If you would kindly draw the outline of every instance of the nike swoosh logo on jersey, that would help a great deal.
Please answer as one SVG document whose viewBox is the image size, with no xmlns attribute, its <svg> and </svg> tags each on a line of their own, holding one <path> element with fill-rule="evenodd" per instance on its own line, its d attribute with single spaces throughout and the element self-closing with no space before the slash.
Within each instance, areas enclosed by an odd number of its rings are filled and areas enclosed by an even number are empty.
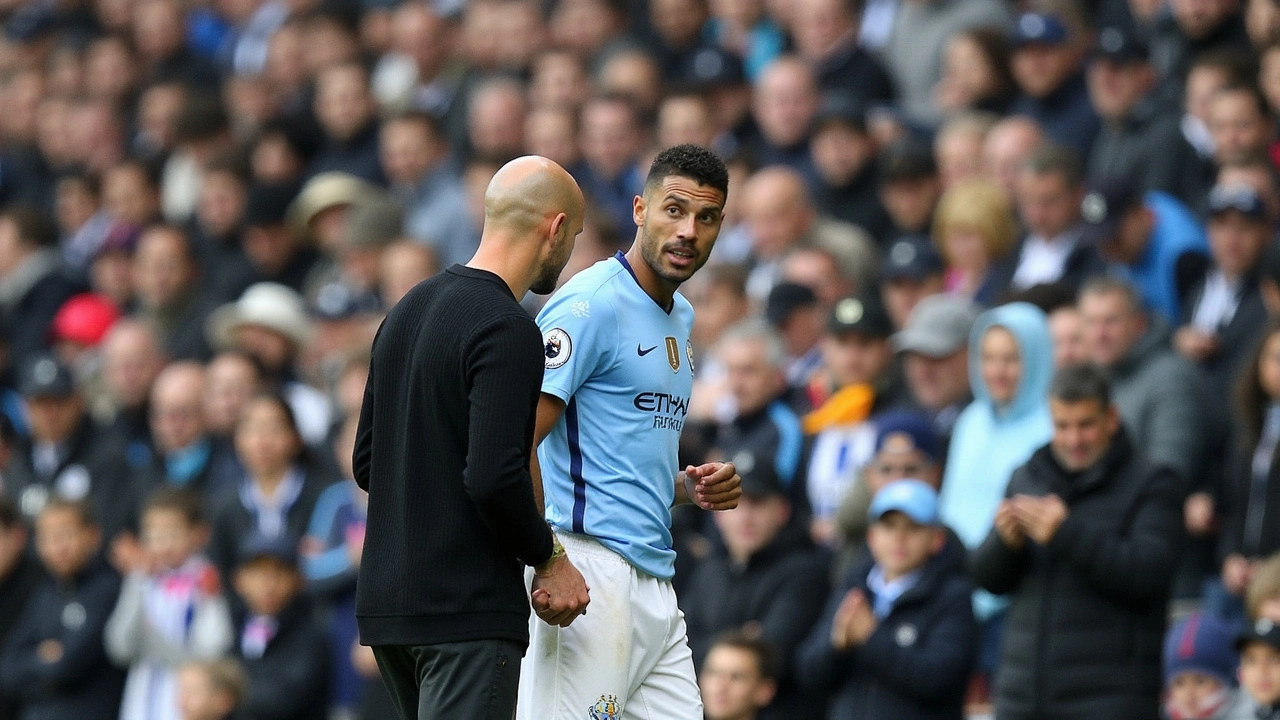
<svg viewBox="0 0 1280 720">
<path fill-rule="evenodd" d="M 651 347 L 647 349 L 642 349 L 638 343 L 637 347 L 637 351 L 638 355 L 642 357 L 648 354 L 657 348 L 657 345 Z"/>
</svg>

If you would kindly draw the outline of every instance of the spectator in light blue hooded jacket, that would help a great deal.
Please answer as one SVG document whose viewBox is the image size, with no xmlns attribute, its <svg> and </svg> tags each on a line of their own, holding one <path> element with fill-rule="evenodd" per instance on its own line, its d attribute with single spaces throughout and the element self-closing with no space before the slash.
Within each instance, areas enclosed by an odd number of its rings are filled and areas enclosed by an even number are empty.
<svg viewBox="0 0 1280 720">
<path fill-rule="evenodd" d="M 957 419 L 948 453 L 940 497 L 940 513 L 945 524 L 954 530 L 969 550 L 980 545 L 991 529 L 996 511 L 1012 473 L 1052 437 L 1052 424 L 1048 407 L 1048 389 L 1053 371 L 1052 343 L 1044 313 L 1031 304 L 1020 302 L 994 308 L 980 315 L 970 335 L 970 380 L 975 399 Z M 984 627 L 979 671 L 991 671 L 998 656 L 998 637 L 1005 601 L 979 589 L 974 596 L 974 612 Z"/>
</svg>

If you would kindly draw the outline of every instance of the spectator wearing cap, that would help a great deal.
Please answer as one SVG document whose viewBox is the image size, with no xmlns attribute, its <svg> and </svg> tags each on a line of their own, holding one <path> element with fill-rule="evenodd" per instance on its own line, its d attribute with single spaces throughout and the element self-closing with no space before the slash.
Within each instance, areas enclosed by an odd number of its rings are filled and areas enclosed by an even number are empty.
<svg viewBox="0 0 1280 720">
<path fill-rule="evenodd" d="M 1050 707 L 1055 718 L 1156 720 L 1159 716 L 1162 645 L 1180 521 L 1181 480 L 1170 469 L 1150 462 L 1122 425 L 1105 374 L 1095 366 L 1079 365 L 1059 370 L 1048 393 L 1052 416 L 1052 438 L 1012 475 L 994 516 L 994 527 L 969 559 L 971 576 L 987 591 L 1009 595 L 1010 603 L 993 694 L 998 718 L 1043 718 Z"/>
<path fill-rule="evenodd" d="M 1010 19 L 1009 5 L 997 0 L 929 0 L 925 2 L 898 3 L 893 15 L 891 27 L 880 54 L 898 95 L 899 104 L 913 123 L 931 127 L 941 118 L 933 90 L 942 76 L 943 52 L 947 39 L 962 31 L 980 27 L 1006 27 Z"/>
<path fill-rule="evenodd" d="M 1053 434 L 1046 393 L 1052 374 L 1052 345 L 1044 313 L 1028 303 L 1010 303 L 979 315 L 969 336 L 969 372 L 974 401 L 962 411 L 955 424 L 948 449 L 940 500 L 942 518 L 970 550 L 979 546 L 987 536 L 1010 476 Z M 974 597 L 974 610 L 984 629 L 978 668 L 986 676 L 996 668 L 1005 601 L 989 593 L 979 590 Z"/>
<path fill-rule="evenodd" d="M 830 312 L 822 306 L 813 290 L 809 286 L 784 281 L 774 286 L 770 291 L 765 304 L 764 317 L 777 332 L 782 343 L 785 355 L 785 374 L 788 386 L 795 389 L 805 389 L 814 373 L 818 371 L 822 364 L 821 342 L 825 331 L 826 316 Z M 808 409 L 809 405 L 807 399 L 795 398 L 796 407 Z"/>
<path fill-rule="evenodd" d="M 1086 227 L 1085 237 L 1096 246 L 1110 273 L 1125 278 L 1140 291 L 1147 309 L 1175 327 L 1182 319 L 1180 289 L 1195 272 L 1206 264 L 1209 248 L 1202 227 L 1187 208 L 1171 196 L 1159 191 L 1143 192 L 1133 177 L 1112 177 L 1091 181 L 1081 203 L 1081 215 Z"/>
<path fill-rule="evenodd" d="M 880 199 L 892 222 L 896 233 L 927 233 L 933 220 L 935 210 L 942 193 L 942 185 L 935 157 L 930 147 L 908 136 L 883 147 L 879 155 L 879 193 Z M 879 237 L 882 243 L 888 237 Z"/>
<path fill-rule="evenodd" d="M 304 300 L 293 289 L 274 283 L 258 283 L 249 288 L 237 301 L 217 308 L 209 317 L 205 325 L 205 331 L 212 347 L 217 351 L 236 349 L 249 355 L 263 368 L 267 385 L 280 388 L 298 420 L 300 433 L 308 445 L 316 445 L 323 442 L 329 430 L 332 412 L 328 398 L 320 391 L 296 379 L 296 363 L 302 350 L 313 339 L 315 327 L 305 308 Z"/>
<path fill-rule="evenodd" d="M 812 534 L 823 545 L 834 541 L 834 513 L 860 470 L 874 452 L 875 426 L 871 419 L 873 413 L 894 407 L 908 400 L 889 340 L 894 329 L 876 293 L 842 299 L 831 311 L 822 348 L 824 366 L 810 381 L 809 392 L 817 408 L 803 418 L 804 431 L 812 437 L 806 462 L 805 491 L 810 510 Z"/>
<path fill-rule="evenodd" d="M 75 283 L 62 272 L 55 227 L 33 209 L 11 207 L 0 212 L 0 329 L 0 335 L 4 340 L 6 357 L 10 371 L 19 367 L 36 353 L 46 348 L 48 327 L 58 310 L 77 290 Z"/>
<path fill-rule="evenodd" d="M 1040 123 L 1053 141 L 1071 149 L 1080 158 L 1087 158 L 1101 127 L 1101 122 L 1090 100 L 1089 93 L 1082 69 L 1084 50 L 1080 33 L 1070 26 L 1067 19 L 1059 15 L 1040 12 L 1026 12 L 1016 20 L 1013 36 L 1012 70 L 1021 94 L 1011 109 L 1012 114 L 1026 115 Z"/>
<path fill-rule="evenodd" d="M 1228 392 L 1268 315 L 1257 283 L 1264 253 L 1273 240 L 1272 222 L 1264 202 L 1253 188 L 1245 186 L 1217 186 L 1210 192 L 1208 232 L 1211 262 L 1189 286 L 1183 298 L 1184 323 L 1174 334 L 1174 348 L 1201 368 L 1215 394 Z"/>
<path fill-rule="evenodd" d="M 378 122 L 375 103 L 369 88 L 369 73 L 356 61 L 335 64 L 321 70 L 316 74 L 313 110 L 324 138 L 320 147 L 307 166 L 306 176 L 312 177 L 328 171 L 345 172 L 375 184 L 384 184 L 385 178 L 378 154 Z"/>
<path fill-rule="evenodd" d="M 420 242 L 434 247 L 442 256 L 442 262 L 447 266 L 468 261 L 478 245 L 479 234 L 466 211 L 467 201 L 464 187 L 460 179 L 449 167 L 449 145 L 439 122 L 426 113 L 410 113 L 389 118 L 381 128 L 379 151 L 392 191 L 405 208 L 405 232 Z"/>
<path fill-rule="evenodd" d="M 815 192 L 815 204 L 824 215 L 859 226 L 874 238 L 884 238 L 892 231 L 892 223 L 879 198 L 875 140 L 868 132 L 865 107 L 847 93 L 834 92 L 826 95 L 815 118 L 810 147 L 811 157 L 818 181 Z"/>
<path fill-rule="evenodd" d="M 801 173 L 809 181 L 815 174 L 809 152 L 809 137 L 821 100 L 821 92 L 814 70 L 808 62 L 794 55 L 781 55 L 762 70 L 753 87 L 752 113 L 759 134 L 752 143 L 753 153 L 760 166 L 782 165 Z"/>
<path fill-rule="evenodd" d="M 1276 671 L 1280 666 L 1280 626 L 1270 619 L 1264 618 L 1251 623 L 1236 640 L 1236 648 L 1240 654 L 1240 665 L 1238 673 L 1243 691 L 1248 695 L 1251 712 L 1244 716 L 1250 720 L 1275 720 L 1280 714 L 1280 673 Z"/>
<path fill-rule="evenodd" d="M 838 511 L 837 522 L 846 550 L 852 550 L 852 560 L 861 562 L 864 558 L 868 513 L 873 497 L 884 487 L 897 480 L 908 479 L 920 480 L 937 491 L 941 484 L 945 449 L 939 443 L 939 439 L 927 417 L 912 410 L 895 409 L 882 413 L 875 418 L 876 435 L 875 453 L 865 466 L 852 487 L 842 500 Z M 957 549 L 961 547 L 959 539 L 955 538 Z"/>
<path fill-rule="evenodd" d="M 130 482 L 123 449 L 115 436 L 107 432 L 87 415 L 84 401 L 68 368 L 50 355 L 36 355 L 23 367 L 18 388 L 26 402 L 29 436 L 19 441 L 5 475 L 5 494 L 16 503 L 30 524 L 52 498 L 88 502 L 102 529 L 104 540 L 110 542 L 122 531 L 133 527 L 138 496 Z"/>
<path fill-rule="evenodd" d="M 852 280 L 860 292 L 875 287 L 879 258 L 874 242 L 861 228 L 821 216 L 814 204 L 804 177 L 799 173 L 786 167 L 770 167 L 759 171 L 750 177 L 743 189 L 743 217 L 752 241 L 751 256 L 754 266 L 748 280 L 748 293 L 757 300 L 764 299 L 779 277 L 784 256 L 795 248 L 816 247 L 826 251 L 837 259 L 842 274 Z"/>
<path fill-rule="evenodd" d="M 1000 268 L 1006 263 L 1017 241 L 1018 227 L 1010 198 L 994 183 L 980 178 L 960 183 L 946 191 L 941 198 L 933 224 L 933 237 L 938 250 L 946 262 L 945 289 L 952 296 L 971 300 L 979 305 L 989 306 L 995 302 L 1000 280 Z"/>
<path fill-rule="evenodd" d="M 790 490 L 797 489 L 804 445 L 804 435 L 799 418 L 788 402 L 789 389 L 786 377 L 786 353 L 782 338 L 765 320 L 749 319 L 728 328 L 718 342 L 715 351 L 717 361 L 724 370 L 732 412 L 718 428 L 713 446 L 718 454 L 728 461 L 742 452 L 751 452 L 759 462 L 771 463 L 775 473 L 784 487 Z"/>
<path fill-rule="evenodd" d="M 337 262 L 332 276 L 316 278 L 317 284 L 312 294 L 312 303 L 318 310 L 340 297 L 349 306 L 362 313 L 376 312 L 384 306 L 379 293 L 381 269 L 385 250 L 401 237 L 403 211 L 401 205 L 386 195 L 379 195 L 367 199 L 352 207 L 345 220 L 336 255 Z"/>
<path fill-rule="evenodd" d="M 1082 170 L 1077 155 L 1065 147 L 1043 146 L 1031 153 L 1018 172 L 1015 190 L 1015 202 L 1026 233 L 1019 246 L 1002 268 L 997 284 L 1001 289 L 1024 290 L 1037 284 L 1060 283 L 1076 290 L 1085 278 L 1099 273 L 1103 268 L 1095 247 L 1085 238 L 1081 207 L 1084 192 Z"/>
<path fill-rule="evenodd" d="M 712 553 L 696 566 L 680 602 L 688 625 L 688 636 L 696 667 L 701 666 L 716 637 L 727 630 L 751 630 L 771 646 L 781 662 L 779 692 L 765 718 L 785 718 L 821 715 L 821 699 L 801 696 L 789 661 L 819 615 L 828 590 L 826 559 L 813 545 L 801 521 L 796 518 L 789 495 L 766 456 L 745 451 L 734 457 L 747 463 L 738 469 L 743 478 L 743 493 L 737 508 L 713 519 L 719 531 Z"/>
<path fill-rule="evenodd" d="M 235 624 L 238 634 L 234 656 L 242 662 L 249 682 L 243 708 L 247 717 L 286 720 L 305 720 L 325 716 L 327 709 L 330 654 L 325 633 L 313 620 L 310 603 L 302 592 L 304 580 L 299 568 L 296 541 L 249 534 L 237 547 L 233 587 L 240 601 Z"/>
<path fill-rule="evenodd" d="M 880 293 L 882 301 L 895 328 L 903 328 L 917 305 L 924 299 L 943 292 L 945 287 L 944 265 L 941 257 L 928 237 L 921 235 L 904 235 L 895 240 L 888 248 L 881 269 Z"/>
<path fill-rule="evenodd" d="M 168 358 L 206 361 L 211 354 L 202 328 L 210 309 L 201 291 L 201 271 L 193 244 L 185 231 L 176 226 L 155 225 L 142 233 L 134 254 L 132 267 L 136 302 L 132 315 L 153 325 Z"/>
<path fill-rule="evenodd" d="M 861 18 L 861 3 L 844 0 L 797 0 L 789 12 L 789 28 L 798 55 L 812 65 L 819 85 L 823 92 L 837 91 L 850 92 L 856 95 L 856 99 L 868 104 L 889 104 L 894 98 L 893 84 L 887 73 L 877 60 L 862 47 L 859 41 L 859 29 Z"/>
<path fill-rule="evenodd" d="M 60 307 L 54 317 L 49 330 L 54 352 L 58 359 L 72 369 L 73 374 L 82 376 L 90 371 L 97 358 L 96 350 L 110 328 L 120 317 L 120 311 L 105 296 L 89 293 L 81 293 L 70 298 Z"/>
<path fill-rule="evenodd" d="M 281 284 L 302 293 L 310 273 L 320 259 L 319 253 L 288 224 L 288 210 L 297 193 L 297 188 L 290 184 L 257 185 L 251 189 L 245 213 L 242 246 L 248 263 L 247 272 L 239 269 L 231 270 L 223 281 L 235 284 L 220 288 L 219 297 L 235 299 L 251 284 L 264 281 Z"/>
<path fill-rule="evenodd" d="M 734 158 L 740 153 L 755 131 L 751 117 L 752 93 L 744 63 L 758 63 L 759 67 L 750 70 L 750 77 L 753 81 L 760 69 L 772 62 L 783 46 L 781 34 L 773 23 L 762 16 L 757 24 L 761 32 L 753 31 L 747 58 L 741 59 L 733 52 L 717 47 L 702 49 L 693 59 L 691 89 L 706 98 L 711 112 L 712 123 L 716 134 L 711 147 L 726 158 Z M 715 35 L 718 20 L 712 20 L 708 26 Z"/>
<path fill-rule="evenodd" d="M 1169 719 L 1234 720 L 1256 720 L 1246 694 L 1235 686 L 1239 661 L 1233 646 L 1232 629 L 1224 622 L 1208 613 L 1193 613 L 1174 624 L 1166 634 L 1163 647 L 1164 717 Z"/>
<path fill-rule="evenodd" d="M 797 665 L 807 689 L 817 693 L 835 692 L 828 718 L 884 718 L 958 720 L 964 717 L 963 704 L 978 635 L 968 598 L 973 589 L 964 572 L 963 554 L 947 543 L 946 530 L 938 514 L 937 490 L 915 478 L 891 481 L 876 494 L 869 509 L 867 539 L 871 557 L 854 568 L 830 596 L 823 617 L 798 652 Z"/>
<path fill-rule="evenodd" d="M 954 427 L 961 413 L 971 400 L 968 345 L 971 332 L 980 311 L 976 305 L 939 295 L 934 295 L 923 299 L 912 312 L 906 324 L 892 339 L 894 349 L 901 357 L 907 385 L 914 403 L 926 416 L 939 437 L 940 457 L 945 457 Z"/>
<path fill-rule="evenodd" d="M 1142 190 L 1169 189 L 1177 186 L 1178 178 L 1174 176 L 1176 156 L 1170 151 L 1180 140 L 1180 119 L 1167 94 L 1158 88 L 1159 79 L 1148 57 L 1148 45 L 1129 28 L 1107 27 L 1099 31 L 1086 74 L 1090 99 L 1102 120 L 1102 128 L 1087 159 L 1088 176 L 1092 179 L 1127 177 Z"/>
</svg>

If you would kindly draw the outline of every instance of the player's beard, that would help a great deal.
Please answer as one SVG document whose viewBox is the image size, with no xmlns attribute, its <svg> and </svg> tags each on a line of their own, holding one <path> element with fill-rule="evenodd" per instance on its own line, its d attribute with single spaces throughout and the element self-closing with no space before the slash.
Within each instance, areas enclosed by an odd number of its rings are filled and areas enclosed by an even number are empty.
<svg viewBox="0 0 1280 720">
<path fill-rule="evenodd" d="M 560 237 L 552 255 L 545 260 L 540 267 L 537 275 L 529 290 L 536 294 L 545 295 L 554 291 L 558 284 L 559 278 L 568 261 L 573 249 L 572 238 L 567 237 L 567 232 L 562 231 L 562 236 Z"/>
<path fill-rule="evenodd" d="M 695 255 L 694 263 L 687 269 L 679 269 L 666 266 L 664 262 L 664 253 L 665 247 L 660 239 L 652 235 L 647 226 L 642 229 L 641 253 L 642 257 L 651 270 L 659 277 L 665 281 L 677 286 L 688 280 L 695 273 L 707 262 L 710 254 L 699 256 L 696 243 L 682 244 L 691 248 Z M 683 243 L 671 242 L 667 246 L 679 246 Z"/>
</svg>

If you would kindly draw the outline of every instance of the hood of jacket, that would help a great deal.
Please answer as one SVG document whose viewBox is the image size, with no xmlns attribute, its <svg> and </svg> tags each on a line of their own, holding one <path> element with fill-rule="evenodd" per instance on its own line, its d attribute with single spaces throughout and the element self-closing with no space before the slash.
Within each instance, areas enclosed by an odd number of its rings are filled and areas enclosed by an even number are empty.
<svg viewBox="0 0 1280 720">
<path fill-rule="evenodd" d="M 1031 414 L 1042 408 L 1046 400 L 1053 372 L 1052 343 L 1045 314 L 1030 303 L 1017 302 L 998 307 L 983 313 L 976 322 L 971 333 L 969 345 L 969 369 L 971 386 L 975 400 L 993 408 L 998 419 L 1016 420 Z M 1022 368 L 1022 376 L 1013 398 L 1007 406 L 997 408 L 982 377 L 981 364 L 981 347 L 984 336 L 993 327 L 1003 328 L 1011 333 L 1018 347 Z"/>
</svg>

